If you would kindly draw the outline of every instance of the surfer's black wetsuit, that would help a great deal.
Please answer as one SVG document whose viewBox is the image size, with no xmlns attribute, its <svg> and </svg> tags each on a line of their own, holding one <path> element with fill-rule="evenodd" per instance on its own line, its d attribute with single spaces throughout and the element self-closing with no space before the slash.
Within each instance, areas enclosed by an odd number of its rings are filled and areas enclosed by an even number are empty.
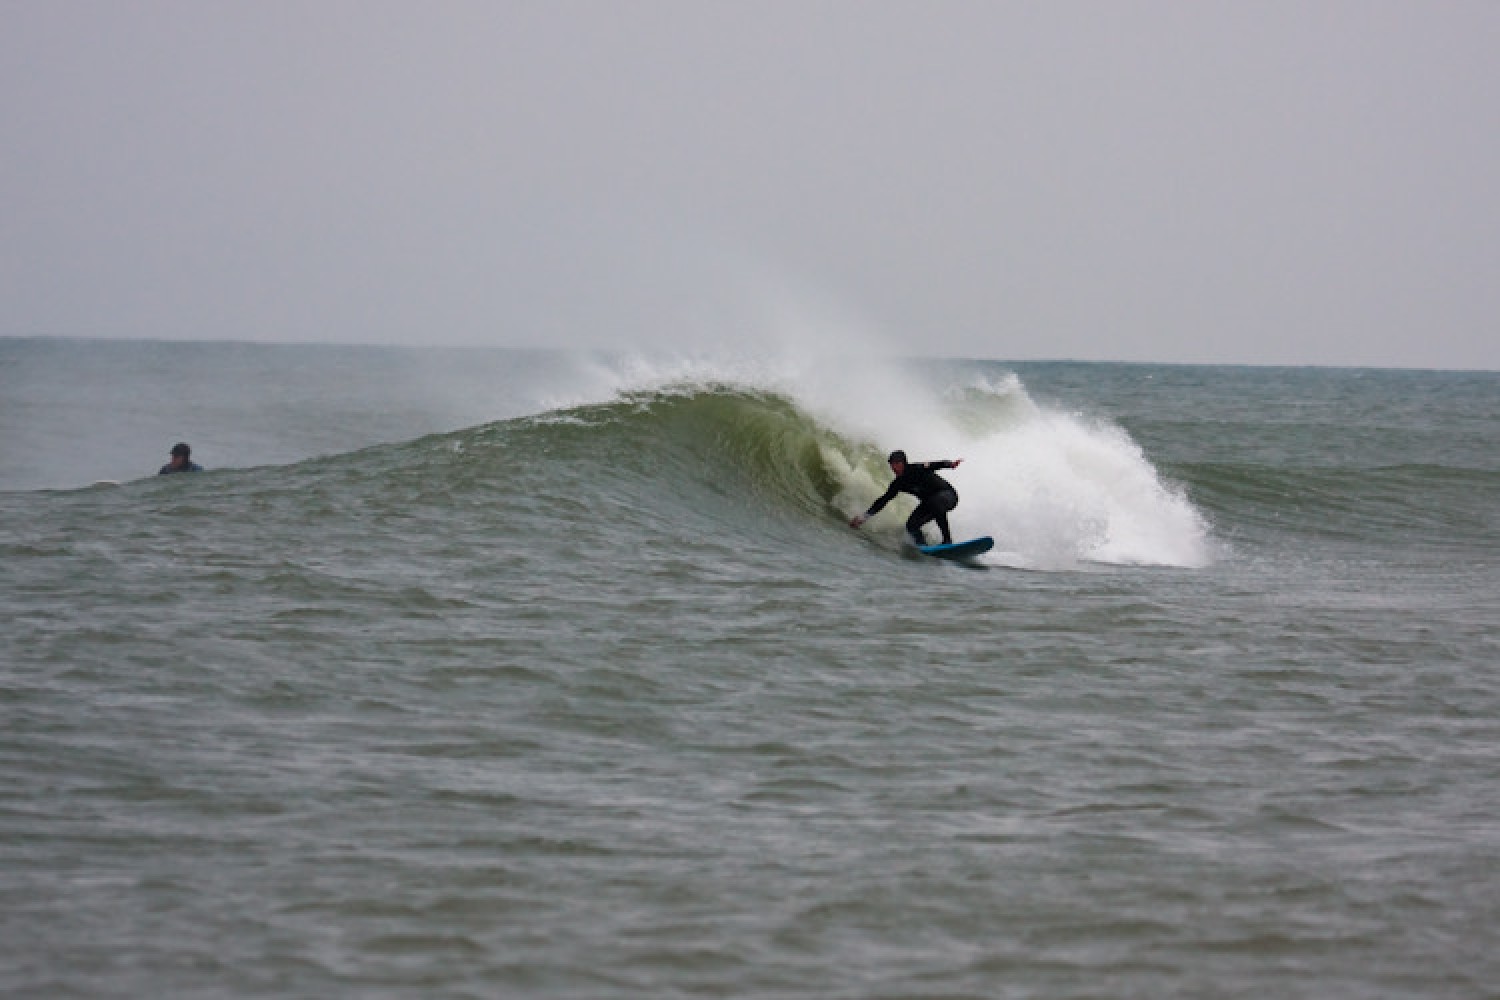
<svg viewBox="0 0 1500 1000">
<path fill-rule="evenodd" d="M 864 516 L 867 520 L 878 512 L 899 493 L 909 493 L 918 499 L 918 505 L 906 522 L 905 528 L 918 546 L 926 544 L 920 528 L 930 521 L 936 521 L 944 544 L 951 544 L 952 539 L 946 514 L 957 506 L 958 498 L 952 485 L 936 474 L 936 469 L 955 469 L 955 462 L 944 460 L 930 463 L 907 463 L 901 474 L 894 479 L 885 493 L 871 505 Z"/>
</svg>

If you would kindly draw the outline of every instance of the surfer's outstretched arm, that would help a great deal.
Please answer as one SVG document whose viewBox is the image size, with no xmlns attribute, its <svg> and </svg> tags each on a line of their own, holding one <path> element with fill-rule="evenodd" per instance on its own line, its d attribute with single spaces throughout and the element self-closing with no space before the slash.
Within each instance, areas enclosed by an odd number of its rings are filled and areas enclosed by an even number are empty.
<svg viewBox="0 0 1500 1000">
<path fill-rule="evenodd" d="M 850 521 L 850 526 L 857 529 L 866 521 L 880 511 L 898 492 L 899 480 L 892 483 L 885 493 L 879 498 L 862 514 L 856 515 Z"/>
</svg>

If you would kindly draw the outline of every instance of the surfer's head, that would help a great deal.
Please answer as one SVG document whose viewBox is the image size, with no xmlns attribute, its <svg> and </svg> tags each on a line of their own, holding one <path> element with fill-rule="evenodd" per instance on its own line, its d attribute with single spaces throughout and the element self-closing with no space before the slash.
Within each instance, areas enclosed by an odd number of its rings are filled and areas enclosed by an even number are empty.
<svg viewBox="0 0 1500 1000">
<path fill-rule="evenodd" d="M 902 450 L 894 450 L 888 457 L 888 463 L 898 474 L 904 468 L 907 463 L 907 458 L 906 453 Z"/>
<path fill-rule="evenodd" d="M 185 443 L 179 442 L 172 447 L 170 454 L 173 457 L 189 458 L 191 454 L 191 449 L 189 445 Z"/>
</svg>

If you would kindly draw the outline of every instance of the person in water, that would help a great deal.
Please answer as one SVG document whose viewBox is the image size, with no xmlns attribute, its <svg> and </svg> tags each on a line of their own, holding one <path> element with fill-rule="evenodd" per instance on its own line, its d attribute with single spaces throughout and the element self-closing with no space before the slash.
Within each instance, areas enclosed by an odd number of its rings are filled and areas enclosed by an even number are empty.
<svg viewBox="0 0 1500 1000">
<path fill-rule="evenodd" d="M 191 461 L 191 447 L 185 443 L 176 443 L 170 451 L 170 461 L 159 470 L 159 475 L 164 475 L 177 473 L 202 471 L 202 467 Z"/>
<path fill-rule="evenodd" d="M 938 469 L 957 469 L 962 459 L 920 463 L 908 463 L 905 451 L 897 450 L 888 455 L 888 462 L 895 477 L 886 492 L 872 504 L 864 514 L 853 517 L 849 525 L 856 529 L 877 513 L 899 493 L 909 493 L 917 498 L 919 504 L 906 522 L 906 529 L 916 545 L 921 546 L 926 544 L 922 529 L 927 522 L 936 521 L 944 544 L 953 543 L 946 514 L 956 507 L 958 500 L 957 494 L 952 485 L 935 473 Z"/>
</svg>

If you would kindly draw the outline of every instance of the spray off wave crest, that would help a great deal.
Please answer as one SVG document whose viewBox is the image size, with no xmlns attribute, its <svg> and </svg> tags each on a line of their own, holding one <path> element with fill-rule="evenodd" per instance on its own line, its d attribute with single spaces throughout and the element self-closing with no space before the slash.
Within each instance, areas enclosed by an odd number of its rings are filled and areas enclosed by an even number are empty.
<svg viewBox="0 0 1500 1000">
<path fill-rule="evenodd" d="M 961 494 L 960 506 L 950 518 L 956 538 L 989 533 L 996 539 L 995 564 L 1040 569 L 1066 569 L 1089 563 L 1199 567 L 1213 561 L 1209 526 L 1181 490 L 1165 483 L 1137 444 L 1120 427 L 1040 407 L 1012 372 L 951 384 L 884 365 L 797 368 L 688 362 L 654 367 L 634 359 L 619 368 L 611 401 L 559 409 L 477 430 L 473 445 L 487 443 L 586 466 L 574 471 L 601 490 L 627 490 L 684 507 L 674 522 L 689 524 L 706 515 L 714 528 L 813 532 L 862 511 L 890 482 L 885 453 L 899 446 L 916 461 L 963 457 L 963 467 L 945 474 Z M 863 530 L 881 545 L 899 547 L 911 499 L 903 496 Z"/>
</svg>

